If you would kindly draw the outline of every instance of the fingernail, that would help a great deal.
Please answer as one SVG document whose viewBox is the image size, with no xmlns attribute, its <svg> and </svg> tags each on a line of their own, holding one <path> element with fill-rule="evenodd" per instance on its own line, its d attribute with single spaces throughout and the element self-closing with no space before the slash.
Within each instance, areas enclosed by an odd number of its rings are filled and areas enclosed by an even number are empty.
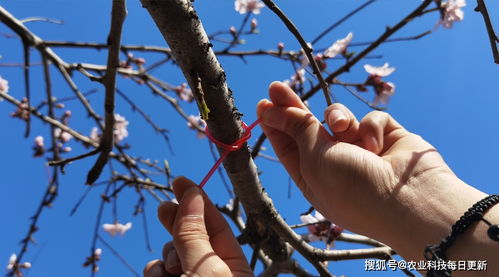
<svg viewBox="0 0 499 277">
<path fill-rule="evenodd" d="M 200 216 L 202 217 L 204 213 L 204 203 L 199 188 L 195 186 L 194 186 L 185 191 L 184 193 L 181 201 L 182 211 L 182 215 L 185 216 Z"/>
<path fill-rule="evenodd" d="M 161 267 L 163 267 L 162 263 L 157 263 L 150 269 L 147 275 L 150 276 L 159 277 L 164 276 L 165 272 L 165 270 Z"/>
<path fill-rule="evenodd" d="M 336 110 L 332 110 L 328 115 L 328 122 L 330 125 L 334 125 L 339 122 L 343 120 L 347 120 L 347 118 L 345 114 L 340 110 L 338 109 L 334 109 Z"/>
<path fill-rule="evenodd" d="M 171 272 L 172 271 L 180 266 L 180 262 L 175 248 L 172 249 L 172 250 L 168 252 L 166 262 L 166 267 L 167 271 Z"/>
</svg>

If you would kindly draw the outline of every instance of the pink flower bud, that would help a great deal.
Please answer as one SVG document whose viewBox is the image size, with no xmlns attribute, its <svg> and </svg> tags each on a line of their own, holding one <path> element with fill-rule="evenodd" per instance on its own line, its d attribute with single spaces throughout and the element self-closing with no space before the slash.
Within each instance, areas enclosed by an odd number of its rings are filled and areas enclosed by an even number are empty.
<svg viewBox="0 0 499 277">
<path fill-rule="evenodd" d="M 233 26 L 231 26 L 229 30 L 231 34 L 231 35 L 236 36 L 237 32 L 236 28 Z"/>
<path fill-rule="evenodd" d="M 252 33 L 255 32 L 256 29 L 258 25 L 258 23 L 256 19 L 257 18 L 253 18 L 251 21 L 250 28 L 252 29 L 250 29 Z"/>
</svg>

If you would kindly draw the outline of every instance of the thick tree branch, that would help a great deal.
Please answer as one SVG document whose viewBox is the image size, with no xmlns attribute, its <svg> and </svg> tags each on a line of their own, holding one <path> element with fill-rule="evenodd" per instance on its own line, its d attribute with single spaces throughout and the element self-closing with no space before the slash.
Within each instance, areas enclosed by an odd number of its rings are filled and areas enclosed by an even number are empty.
<svg viewBox="0 0 499 277">
<path fill-rule="evenodd" d="M 236 110 L 230 89 L 227 87 L 225 73 L 218 62 L 212 49 L 210 43 L 191 1 L 186 0 L 158 1 L 142 0 L 142 4 L 150 13 L 172 50 L 174 58 L 182 70 L 191 88 L 195 88 L 199 84 L 203 91 L 203 98 L 209 112 L 207 116 L 207 123 L 214 137 L 218 140 L 228 144 L 241 137 L 243 132 L 240 119 L 241 114 Z M 243 147 L 239 150 L 231 153 L 224 162 L 224 166 L 235 189 L 235 193 L 245 208 L 248 218 L 247 230 L 254 230 L 253 236 L 259 241 L 265 253 L 275 262 L 280 262 L 289 259 L 290 252 L 282 238 L 292 237 L 293 232 L 285 223 L 273 206 L 272 202 L 261 185 L 258 177 L 257 170 L 247 147 Z M 301 252 L 317 269 L 322 276 L 331 276 L 326 267 L 315 259 L 311 252 Z M 268 226 L 280 226 L 269 230 Z"/>
</svg>

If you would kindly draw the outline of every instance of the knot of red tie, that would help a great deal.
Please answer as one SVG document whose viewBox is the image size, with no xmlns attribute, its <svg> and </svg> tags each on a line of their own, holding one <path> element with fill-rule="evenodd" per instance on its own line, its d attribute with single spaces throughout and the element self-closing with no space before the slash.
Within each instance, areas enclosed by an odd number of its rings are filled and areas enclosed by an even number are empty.
<svg viewBox="0 0 499 277">
<path fill-rule="evenodd" d="M 251 130 L 259 124 L 261 120 L 259 118 L 249 126 L 246 125 L 246 123 L 242 122 L 242 127 L 243 125 L 244 132 L 241 138 L 237 139 L 236 141 L 231 144 L 226 144 L 214 138 L 210 132 L 207 125 L 205 129 L 205 133 L 208 139 L 219 147 L 224 149 L 224 151 L 220 157 L 212 167 L 210 170 L 200 183 L 198 186 L 202 188 L 207 182 L 216 170 L 228 155 L 231 152 L 239 150 L 251 137 Z"/>
</svg>

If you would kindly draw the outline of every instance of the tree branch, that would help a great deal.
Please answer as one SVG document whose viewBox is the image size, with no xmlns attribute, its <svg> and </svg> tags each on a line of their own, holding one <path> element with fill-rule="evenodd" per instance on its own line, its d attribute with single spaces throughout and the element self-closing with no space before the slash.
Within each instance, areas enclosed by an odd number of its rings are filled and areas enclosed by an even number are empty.
<svg viewBox="0 0 499 277">
<path fill-rule="evenodd" d="M 106 90 L 104 107 L 105 113 L 105 126 L 98 150 L 101 151 L 99 156 L 94 165 L 88 173 L 86 183 L 90 185 L 94 183 L 99 177 L 108 160 L 114 144 L 114 137 L 115 117 L 114 113 L 115 103 L 116 77 L 117 69 L 119 66 L 119 57 L 121 41 L 122 28 L 127 13 L 125 0 L 114 0 L 112 6 L 111 26 L 108 37 L 108 42 L 109 48 L 107 64 L 107 70 L 102 80 Z"/>
<path fill-rule="evenodd" d="M 499 53 L 497 45 L 498 42 L 499 44 L 499 39 L 495 33 L 494 29 L 492 25 L 488 11 L 486 6 L 484 0 L 477 0 L 477 6 L 474 11 L 481 13 L 486 27 L 494 60 L 495 64 L 499 64 Z"/>
</svg>

